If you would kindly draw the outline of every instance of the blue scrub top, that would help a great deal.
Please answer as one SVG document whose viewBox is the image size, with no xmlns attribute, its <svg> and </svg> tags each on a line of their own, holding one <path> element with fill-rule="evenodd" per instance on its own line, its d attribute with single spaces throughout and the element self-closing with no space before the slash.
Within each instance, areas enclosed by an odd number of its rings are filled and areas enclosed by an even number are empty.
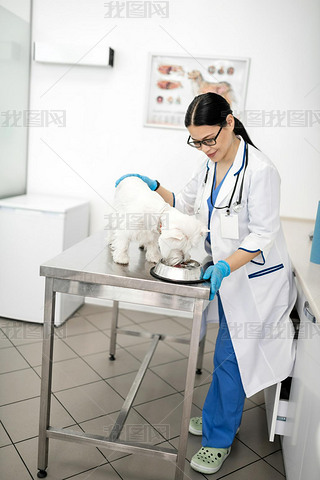
<svg viewBox="0 0 320 480">
<path fill-rule="evenodd" d="M 212 187 L 211 194 L 207 200 L 208 210 L 208 231 L 210 228 L 210 222 L 213 209 L 218 195 L 221 187 L 232 165 L 229 168 L 227 172 L 218 186 L 216 188 L 216 163 L 215 166 L 213 181 Z M 210 231 L 209 232 L 206 239 L 206 242 L 207 240 L 209 244 L 211 244 Z"/>
</svg>

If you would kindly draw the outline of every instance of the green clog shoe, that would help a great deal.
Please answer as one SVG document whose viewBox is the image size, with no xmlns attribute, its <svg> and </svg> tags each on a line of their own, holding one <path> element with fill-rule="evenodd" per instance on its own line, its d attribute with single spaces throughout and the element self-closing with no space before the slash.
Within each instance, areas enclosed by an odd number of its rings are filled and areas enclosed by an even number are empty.
<svg viewBox="0 0 320 480">
<path fill-rule="evenodd" d="M 194 417 L 190 419 L 189 428 L 189 432 L 194 435 L 201 436 L 202 434 L 202 417 Z"/>
<path fill-rule="evenodd" d="M 190 419 L 189 428 L 189 432 L 194 435 L 199 436 L 203 435 L 202 434 L 202 417 L 194 417 Z M 240 427 L 237 430 L 236 434 L 238 434 Z"/>
<path fill-rule="evenodd" d="M 201 473 L 206 474 L 212 474 L 217 472 L 221 467 L 226 458 L 228 457 L 231 451 L 231 447 L 227 448 L 219 448 L 203 447 L 192 457 L 190 465 L 193 469 Z"/>
</svg>

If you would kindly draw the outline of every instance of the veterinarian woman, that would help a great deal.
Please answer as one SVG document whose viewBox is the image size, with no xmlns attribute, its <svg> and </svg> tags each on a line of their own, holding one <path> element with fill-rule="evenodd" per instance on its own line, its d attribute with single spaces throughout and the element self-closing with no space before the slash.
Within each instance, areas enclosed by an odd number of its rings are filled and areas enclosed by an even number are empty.
<svg viewBox="0 0 320 480">
<path fill-rule="evenodd" d="M 199 168 L 181 192 L 177 196 L 147 177 L 142 177 L 152 190 L 156 190 L 168 203 L 185 213 L 198 215 L 201 220 L 208 224 L 209 232 L 205 247 L 212 254 L 213 265 L 208 268 L 204 277 L 211 281 L 210 303 L 204 312 L 204 319 L 210 321 L 219 320 L 219 330 L 215 346 L 213 378 L 203 408 L 202 417 L 191 418 L 189 431 L 196 435 L 202 435 L 202 447 L 193 457 L 191 463 L 192 468 L 205 474 L 217 473 L 231 450 L 231 445 L 240 425 L 245 398 L 253 395 L 259 391 L 288 377 L 292 369 L 295 355 L 294 330 L 289 316 L 295 301 L 296 295 L 290 263 L 280 223 L 279 213 L 280 193 L 280 179 L 277 170 L 271 161 L 253 145 L 242 123 L 234 117 L 227 101 L 219 95 L 212 92 L 196 96 L 188 108 L 185 118 L 185 125 L 189 131 L 188 144 L 206 155 Z"/>
</svg>

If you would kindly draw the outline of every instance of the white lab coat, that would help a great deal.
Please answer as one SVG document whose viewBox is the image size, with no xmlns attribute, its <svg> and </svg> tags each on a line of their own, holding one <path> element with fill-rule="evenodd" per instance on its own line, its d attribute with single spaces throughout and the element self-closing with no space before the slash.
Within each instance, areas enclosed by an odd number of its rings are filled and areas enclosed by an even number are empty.
<svg viewBox="0 0 320 480">
<path fill-rule="evenodd" d="M 226 211 L 213 209 L 210 225 L 211 246 L 206 242 L 206 250 L 211 253 L 214 262 L 225 259 L 239 248 L 250 251 L 261 250 L 262 254 L 224 279 L 219 291 L 238 364 L 244 389 L 248 397 L 265 388 L 286 378 L 292 371 L 295 355 L 294 329 L 289 316 L 296 299 L 296 291 L 290 262 L 279 218 L 280 188 L 280 178 L 275 166 L 264 154 L 248 144 L 248 164 L 244 178 L 242 202 L 245 206 L 239 213 L 239 240 L 222 238 L 220 231 L 220 215 Z M 214 172 L 214 164 L 209 160 L 209 170 L 206 184 L 204 185 L 207 157 L 183 190 L 176 196 L 175 203 L 176 208 L 183 212 L 191 215 L 197 213 L 200 219 L 208 224 L 208 211 L 207 200 L 210 195 Z M 240 175 L 233 202 L 237 200 L 244 169 L 243 155 L 245 144 L 242 137 L 236 157 L 222 185 L 214 206 L 227 206 L 237 177 Z M 213 321 L 217 313 L 216 298 L 208 306 L 205 313 L 208 320 Z"/>
</svg>

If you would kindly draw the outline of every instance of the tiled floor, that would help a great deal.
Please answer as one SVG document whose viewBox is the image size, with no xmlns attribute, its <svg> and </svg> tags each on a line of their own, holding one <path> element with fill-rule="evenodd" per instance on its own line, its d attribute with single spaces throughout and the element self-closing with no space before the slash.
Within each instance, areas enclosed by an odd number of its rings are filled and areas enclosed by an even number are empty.
<svg viewBox="0 0 320 480">
<path fill-rule="evenodd" d="M 110 431 L 149 343 L 144 337 L 118 335 L 117 361 L 111 362 L 108 357 L 111 310 L 103 307 L 86 304 L 60 328 L 55 329 L 52 408 L 51 423 L 57 427 L 71 427 L 76 430 L 105 435 Z M 0 420 L 0 477 L 6 480 L 37 479 L 37 433 L 38 428 L 42 326 L 4 319 L 0 319 Z M 177 447 L 178 441 L 188 350 L 188 346 L 184 344 L 160 342 L 120 438 L 135 441 Z M 100 480 L 174 480 L 174 463 L 137 455 L 131 455 L 50 439 L 48 479 Z M 274 444 L 268 441 L 263 395 L 260 393 L 246 400 L 240 431 L 233 444 L 231 454 L 218 473 L 207 477 L 211 479 L 242 480 L 250 478 L 260 480 L 280 480 L 285 478 L 280 442 L 278 436 Z M 171 317 L 128 310 L 122 310 L 119 315 L 120 325 L 139 331 L 144 330 L 188 337 L 192 320 L 179 317 Z M 202 375 L 197 375 L 193 401 L 193 415 L 199 415 L 210 382 L 212 359 L 218 326 L 211 325 L 208 331 Z M 189 463 L 191 457 L 200 447 L 200 438 L 189 435 L 185 474 L 185 479 L 200 479 L 206 477 L 191 470 Z"/>
</svg>

